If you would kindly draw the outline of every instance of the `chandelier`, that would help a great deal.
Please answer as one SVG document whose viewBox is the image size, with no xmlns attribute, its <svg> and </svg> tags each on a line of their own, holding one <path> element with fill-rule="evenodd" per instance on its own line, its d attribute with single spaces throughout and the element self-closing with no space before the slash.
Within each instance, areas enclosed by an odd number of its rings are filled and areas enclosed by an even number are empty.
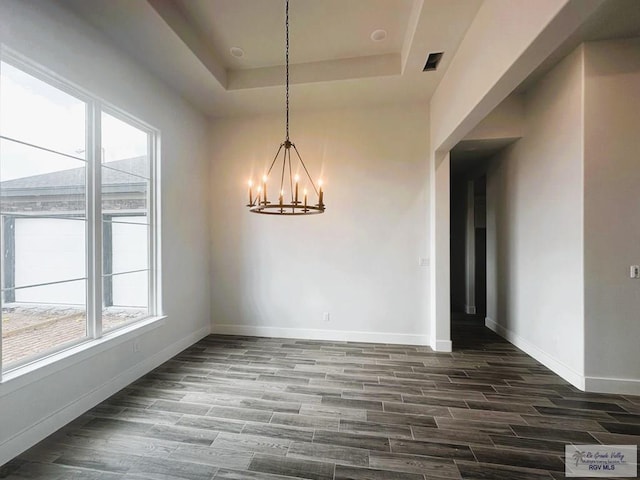
<svg viewBox="0 0 640 480">
<path fill-rule="evenodd" d="M 248 183 L 249 191 L 249 211 L 255 213 L 277 215 L 300 215 L 319 214 L 325 212 L 325 206 L 323 196 L 322 181 L 320 180 L 316 186 L 295 144 L 290 140 L 289 131 L 289 0 L 286 0 L 285 14 L 286 18 L 285 22 L 286 38 L 285 44 L 286 126 L 286 138 L 280 145 L 274 158 L 267 172 L 256 186 L 251 179 Z M 275 166 L 275 172 L 280 172 L 280 187 L 278 191 L 278 201 L 271 202 L 268 193 L 268 181 Z M 303 171 L 307 177 L 300 194 L 300 175 Z M 284 192 L 287 186 L 289 190 L 288 195 Z M 292 149 L 295 154 L 292 161 Z M 313 191 L 309 193 L 309 187 Z"/>
</svg>

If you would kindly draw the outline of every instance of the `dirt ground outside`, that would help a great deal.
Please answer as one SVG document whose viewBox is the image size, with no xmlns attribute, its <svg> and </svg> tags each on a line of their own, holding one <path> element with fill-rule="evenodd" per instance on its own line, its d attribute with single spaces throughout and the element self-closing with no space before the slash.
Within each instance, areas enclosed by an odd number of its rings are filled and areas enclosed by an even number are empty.
<svg viewBox="0 0 640 480">
<path fill-rule="evenodd" d="M 86 336 L 86 313 L 84 309 L 77 306 L 43 305 L 24 304 L 4 304 L 2 311 L 2 363 L 4 367 L 31 356 L 43 353 L 81 339 Z M 103 331 L 109 330 L 135 319 L 140 319 L 147 316 L 147 309 L 133 308 L 108 307 L 103 310 Z"/>
</svg>

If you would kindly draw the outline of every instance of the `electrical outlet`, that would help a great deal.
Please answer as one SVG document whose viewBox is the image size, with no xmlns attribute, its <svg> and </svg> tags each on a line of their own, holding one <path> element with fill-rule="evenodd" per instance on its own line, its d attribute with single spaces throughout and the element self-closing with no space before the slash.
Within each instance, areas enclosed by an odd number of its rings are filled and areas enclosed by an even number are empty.
<svg viewBox="0 0 640 480">
<path fill-rule="evenodd" d="M 633 265 L 631 266 L 630 267 L 630 278 L 635 279 L 640 279 L 640 266 L 638 265 Z"/>
<path fill-rule="evenodd" d="M 137 340 L 135 340 L 133 344 L 133 352 L 135 353 L 139 353 L 140 351 L 140 342 Z"/>
<path fill-rule="evenodd" d="M 428 267 L 429 265 L 429 258 L 424 257 L 420 257 L 418 263 L 419 266 L 422 267 Z"/>
<path fill-rule="evenodd" d="M 329 321 L 330 323 L 330 313 L 328 312 L 324 312 L 323 315 L 323 321 L 328 323 Z"/>
</svg>

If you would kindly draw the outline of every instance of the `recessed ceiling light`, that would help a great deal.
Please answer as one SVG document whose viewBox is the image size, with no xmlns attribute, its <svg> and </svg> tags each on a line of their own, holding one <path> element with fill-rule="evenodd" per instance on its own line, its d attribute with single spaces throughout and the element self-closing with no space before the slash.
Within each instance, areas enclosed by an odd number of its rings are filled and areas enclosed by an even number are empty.
<svg viewBox="0 0 640 480">
<path fill-rule="evenodd" d="M 385 30 L 381 29 L 376 29 L 378 30 L 373 31 L 370 36 L 371 40 L 377 42 L 382 41 L 387 38 L 387 33 Z"/>
<path fill-rule="evenodd" d="M 230 53 L 233 57 L 240 58 L 244 56 L 244 52 L 242 48 L 238 47 L 231 47 L 230 49 Z"/>
</svg>

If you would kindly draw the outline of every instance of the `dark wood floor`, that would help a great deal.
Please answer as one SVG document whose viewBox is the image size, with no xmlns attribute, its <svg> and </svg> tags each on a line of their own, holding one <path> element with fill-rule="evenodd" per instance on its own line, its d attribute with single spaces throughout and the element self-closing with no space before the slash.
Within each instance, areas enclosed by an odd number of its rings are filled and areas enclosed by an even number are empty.
<svg viewBox="0 0 640 480">
<path fill-rule="evenodd" d="M 379 479 L 383 480 L 466 479 L 501 479 L 516 480 L 564 478 L 564 444 L 637 444 L 640 440 L 640 397 L 584 394 L 484 327 L 462 322 L 454 331 L 454 353 L 435 353 L 426 347 L 221 336 L 210 335 L 0 469 L 0 478 L 62 480 L 188 479 L 193 480 L 270 479 Z"/>
</svg>

